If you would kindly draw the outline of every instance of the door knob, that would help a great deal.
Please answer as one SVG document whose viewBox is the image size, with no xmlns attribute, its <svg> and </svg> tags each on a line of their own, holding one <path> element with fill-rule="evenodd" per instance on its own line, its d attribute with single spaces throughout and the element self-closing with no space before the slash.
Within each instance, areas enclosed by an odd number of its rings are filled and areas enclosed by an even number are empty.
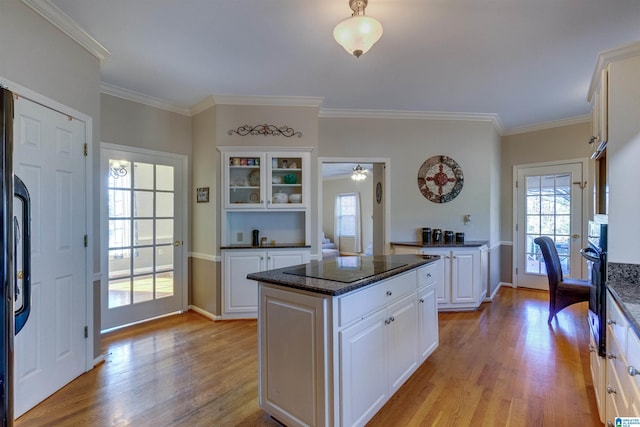
<svg viewBox="0 0 640 427">
<path fill-rule="evenodd" d="M 21 280 L 22 278 L 23 280 L 24 275 L 23 271 L 18 271 L 17 276 L 17 278 Z"/>
<path fill-rule="evenodd" d="M 581 237 L 582 236 L 578 234 L 574 234 L 571 236 L 573 239 L 577 239 Z"/>
<path fill-rule="evenodd" d="M 177 247 L 182 245 L 182 242 L 177 240 L 173 243 L 175 244 L 173 245 Z"/>
</svg>

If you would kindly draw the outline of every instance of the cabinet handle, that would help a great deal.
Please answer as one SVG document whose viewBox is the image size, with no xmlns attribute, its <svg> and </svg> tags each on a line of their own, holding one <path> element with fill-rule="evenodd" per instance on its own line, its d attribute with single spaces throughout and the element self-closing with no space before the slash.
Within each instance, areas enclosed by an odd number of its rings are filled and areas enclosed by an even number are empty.
<svg viewBox="0 0 640 427">
<path fill-rule="evenodd" d="M 389 319 L 385 319 L 385 325 L 389 325 L 391 322 L 391 320 Z"/>
<path fill-rule="evenodd" d="M 425 277 L 430 278 L 432 277 L 431 273 L 427 273 L 427 276 Z"/>
<path fill-rule="evenodd" d="M 616 325 L 616 321 L 612 319 L 607 319 L 607 324 L 610 325 Z"/>
<path fill-rule="evenodd" d="M 594 346 L 590 344 L 589 345 L 589 352 L 593 353 L 593 352 L 597 351 L 596 350 L 595 346 Z"/>
<path fill-rule="evenodd" d="M 606 389 L 607 393 L 610 394 L 616 394 L 616 390 L 614 389 L 609 385 L 608 385 Z"/>
<path fill-rule="evenodd" d="M 390 319 L 391 322 L 394 322 L 395 320 L 394 316 L 391 316 Z"/>
<path fill-rule="evenodd" d="M 392 291 L 388 290 L 386 293 L 387 296 L 391 296 L 392 295 Z"/>
<path fill-rule="evenodd" d="M 612 354 L 614 353 L 608 352 L 607 355 L 607 359 L 617 359 L 616 355 Z"/>
<path fill-rule="evenodd" d="M 420 298 L 419 301 L 420 303 L 424 303 L 425 302 L 424 298 Z"/>
<path fill-rule="evenodd" d="M 633 366 L 629 366 L 628 369 L 628 373 L 631 377 L 632 376 L 640 375 L 640 371 Z"/>
</svg>

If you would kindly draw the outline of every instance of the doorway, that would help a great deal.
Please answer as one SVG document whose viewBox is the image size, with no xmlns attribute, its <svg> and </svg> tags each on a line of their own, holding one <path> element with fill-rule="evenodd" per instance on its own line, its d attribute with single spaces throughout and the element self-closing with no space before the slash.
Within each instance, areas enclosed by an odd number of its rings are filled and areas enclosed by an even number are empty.
<svg viewBox="0 0 640 427">
<path fill-rule="evenodd" d="M 389 253 L 389 207 L 386 201 L 386 188 L 389 188 L 389 159 L 381 158 L 319 158 L 320 179 L 318 180 L 319 192 L 319 221 L 320 257 L 327 257 L 332 251 L 322 251 L 324 245 L 335 246 L 342 255 L 383 255 Z M 340 200 L 339 195 L 343 196 L 357 194 L 359 199 L 360 223 L 360 242 L 355 242 L 352 236 L 338 240 L 336 234 L 336 201 Z M 358 165 L 367 170 L 367 177 L 362 181 L 355 183 L 351 178 L 354 169 Z M 323 244 L 323 237 L 327 243 Z"/>
<path fill-rule="evenodd" d="M 514 286 L 548 290 L 548 282 L 544 260 L 538 246 L 534 241 L 539 236 L 549 236 L 554 240 L 561 262 L 564 277 L 583 278 L 585 267 L 579 251 L 583 246 L 583 232 L 585 225 L 587 195 L 583 194 L 586 187 L 586 161 L 579 160 L 560 163 L 514 166 L 515 187 L 514 208 Z"/>
<path fill-rule="evenodd" d="M 136 149 L 103 143 L 101 153 L 101 175 L 106 183 L 102 200 L 106 203 L 106 214 L 101 226 L 104 233 L 102 259 L 109 277 L 103 282 L 101 304 L 101 327 L 103 331 L 175 312 L 185 310 L 187 302 L 186 257 L 184 249 L 187 197 L 185 173 L 186 159 L 182 156 Z"/>
</svg>

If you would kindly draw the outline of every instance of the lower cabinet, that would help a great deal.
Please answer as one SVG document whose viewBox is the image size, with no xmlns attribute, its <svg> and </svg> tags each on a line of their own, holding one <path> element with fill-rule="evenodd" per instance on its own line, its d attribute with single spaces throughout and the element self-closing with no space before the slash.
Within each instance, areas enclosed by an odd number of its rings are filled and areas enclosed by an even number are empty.
<svg viewBox="0 0 640 427">
<path fill-rule="evenodd" d="M 222 319 L 241 318 L 256 318 L 258 310 L 258 291 L 256 281 L 246 279 L 247 274 L 307 263 L 310 257 L 309 249 L 264 249 L 256 249 L 238 250 L 234 249 L 223 251 L 222 275 L 223 279 L 222 290 Z"/>
<path fill-rule="evenodd" d="M 260 283 L 259 342 L 259 369 L 260 373 L 259 396 L 260 407 L 287 426 L 364 426 L 415 371 L 418 367 L 438 346 L 435 265 L 430 264 L 341 296 L 325 296 L 278 286 Z"/>
<path fill-rule="evenodd" d="M 488 253 L 486 245 L 481 247 L 436 249 L 426 248 L 421 249 L 421 254 L 438 255 L 443 259 L 438 273 L 441 278 L 438 284 L 437 297 L 439 310 L 475 310 L 481 304 L 487 293 L 487 281 Z"/>
<path fill-rule="evenodd" d="M 604 395 L 606 386 L 605 382 L 606 378 L 606 360 L 598 354 L 598 348 L 594 336 L 590 332 L 590 341 L 589 345 L 590 359 L 590 369 L 592 377 L 595 397 L 599 413 L 600 421 L 604 423 L 605 421 L 604 417 L 605 411 L 604 404 L 605 406 Z"/>
<path fill-rule="evenodd" d="M 607 340 L 606 367 L 605 380 L 599 391 L 596 391 L 596 395 L 601 394 L 604 401 L 604 415 L 600 414 L 607 426 L 614 426 L 616 417 L 640 417 L 640 337 L 635 333 L 621 309 L 610 294 L 607 294 Z M 596 387 L 596 381 L 594 377 L 594 387 Z"/>
</svg>

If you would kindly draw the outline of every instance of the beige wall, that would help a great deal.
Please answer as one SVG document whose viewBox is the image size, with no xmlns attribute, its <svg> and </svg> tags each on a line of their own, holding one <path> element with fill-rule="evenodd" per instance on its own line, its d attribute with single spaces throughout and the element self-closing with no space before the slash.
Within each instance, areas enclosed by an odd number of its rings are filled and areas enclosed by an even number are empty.
<svg viewBox="0 0 640 427">
<path fill-rule="evenodd" d="M 97 170 L 99 155 L 98 145 L 100 128 L 100 92 L 99 88 L 100 64 L 98 59 L 49 23 L 19 0 L 1 0 L 0 8 L 0 84 L 8 85 L 8 80 L 91 117 L 93 130 L 91 159 L 93 170 Z M 93 273 L 98 273 L 100 269 L 99 251 L 100 247 L 99 211 L 97 202 L 94 198 L 94 208 L 92 214 L 93 228 L 91 236 L 93 255 Z M 94 323 L 94 358 L 101 353 L 99 329 L 99 323 Z M 94 309 L 99 313 L 99 293 L 94 292 Z M 94 179 L 92 183 L 93 193 L 98 195 L 99 181 Z M 9 84 L 9 90 L 14 88 Z"/>
<path fill-rule="evenodd" d="M 351 179 L 349 175 L 338 179 L 323 179 L 322 212 L 322 229 L 327 237 L 336 243 L 334 236 L 334 219 L 335 199 L 337 194 L 344 193 L 360 193 L 361 228 L 362 242 L 361 252 L 364 253 L 369 243 L 373 243 L 373 205 L 374 201 L 373 192 L 373 181 L 370 177 L 362 182 L 356 182 Z M 345 248 L 339 248 L 342 250 L 350 251 Z"/>
<path fill-rule="evenodd" d="M 512 265 L 511 247 L 513 239 L 513 166 L 572 159 L 589 158 L 591 153 L 591 147 L 587 144 L 591 134 L 591 122 L 585 122 L 577 124 L 506 136 L 502 138 L 501 160 L 500 209 L 500 239 L 507 248 L 502 248 L 501 255 L 503 261 L 501 265 L 501 280 L 508 283 L 512 281 L 511 269 Z M 593 185 L 593 180 L 589 178 L 589 185 Z M 588 195 L 592 199 L 592 192 L 588 191 Z M 590 199 L 589 206 L 594 203 Z M 590 178 L 593 172 L 589 171 Z"/>
</svg>

